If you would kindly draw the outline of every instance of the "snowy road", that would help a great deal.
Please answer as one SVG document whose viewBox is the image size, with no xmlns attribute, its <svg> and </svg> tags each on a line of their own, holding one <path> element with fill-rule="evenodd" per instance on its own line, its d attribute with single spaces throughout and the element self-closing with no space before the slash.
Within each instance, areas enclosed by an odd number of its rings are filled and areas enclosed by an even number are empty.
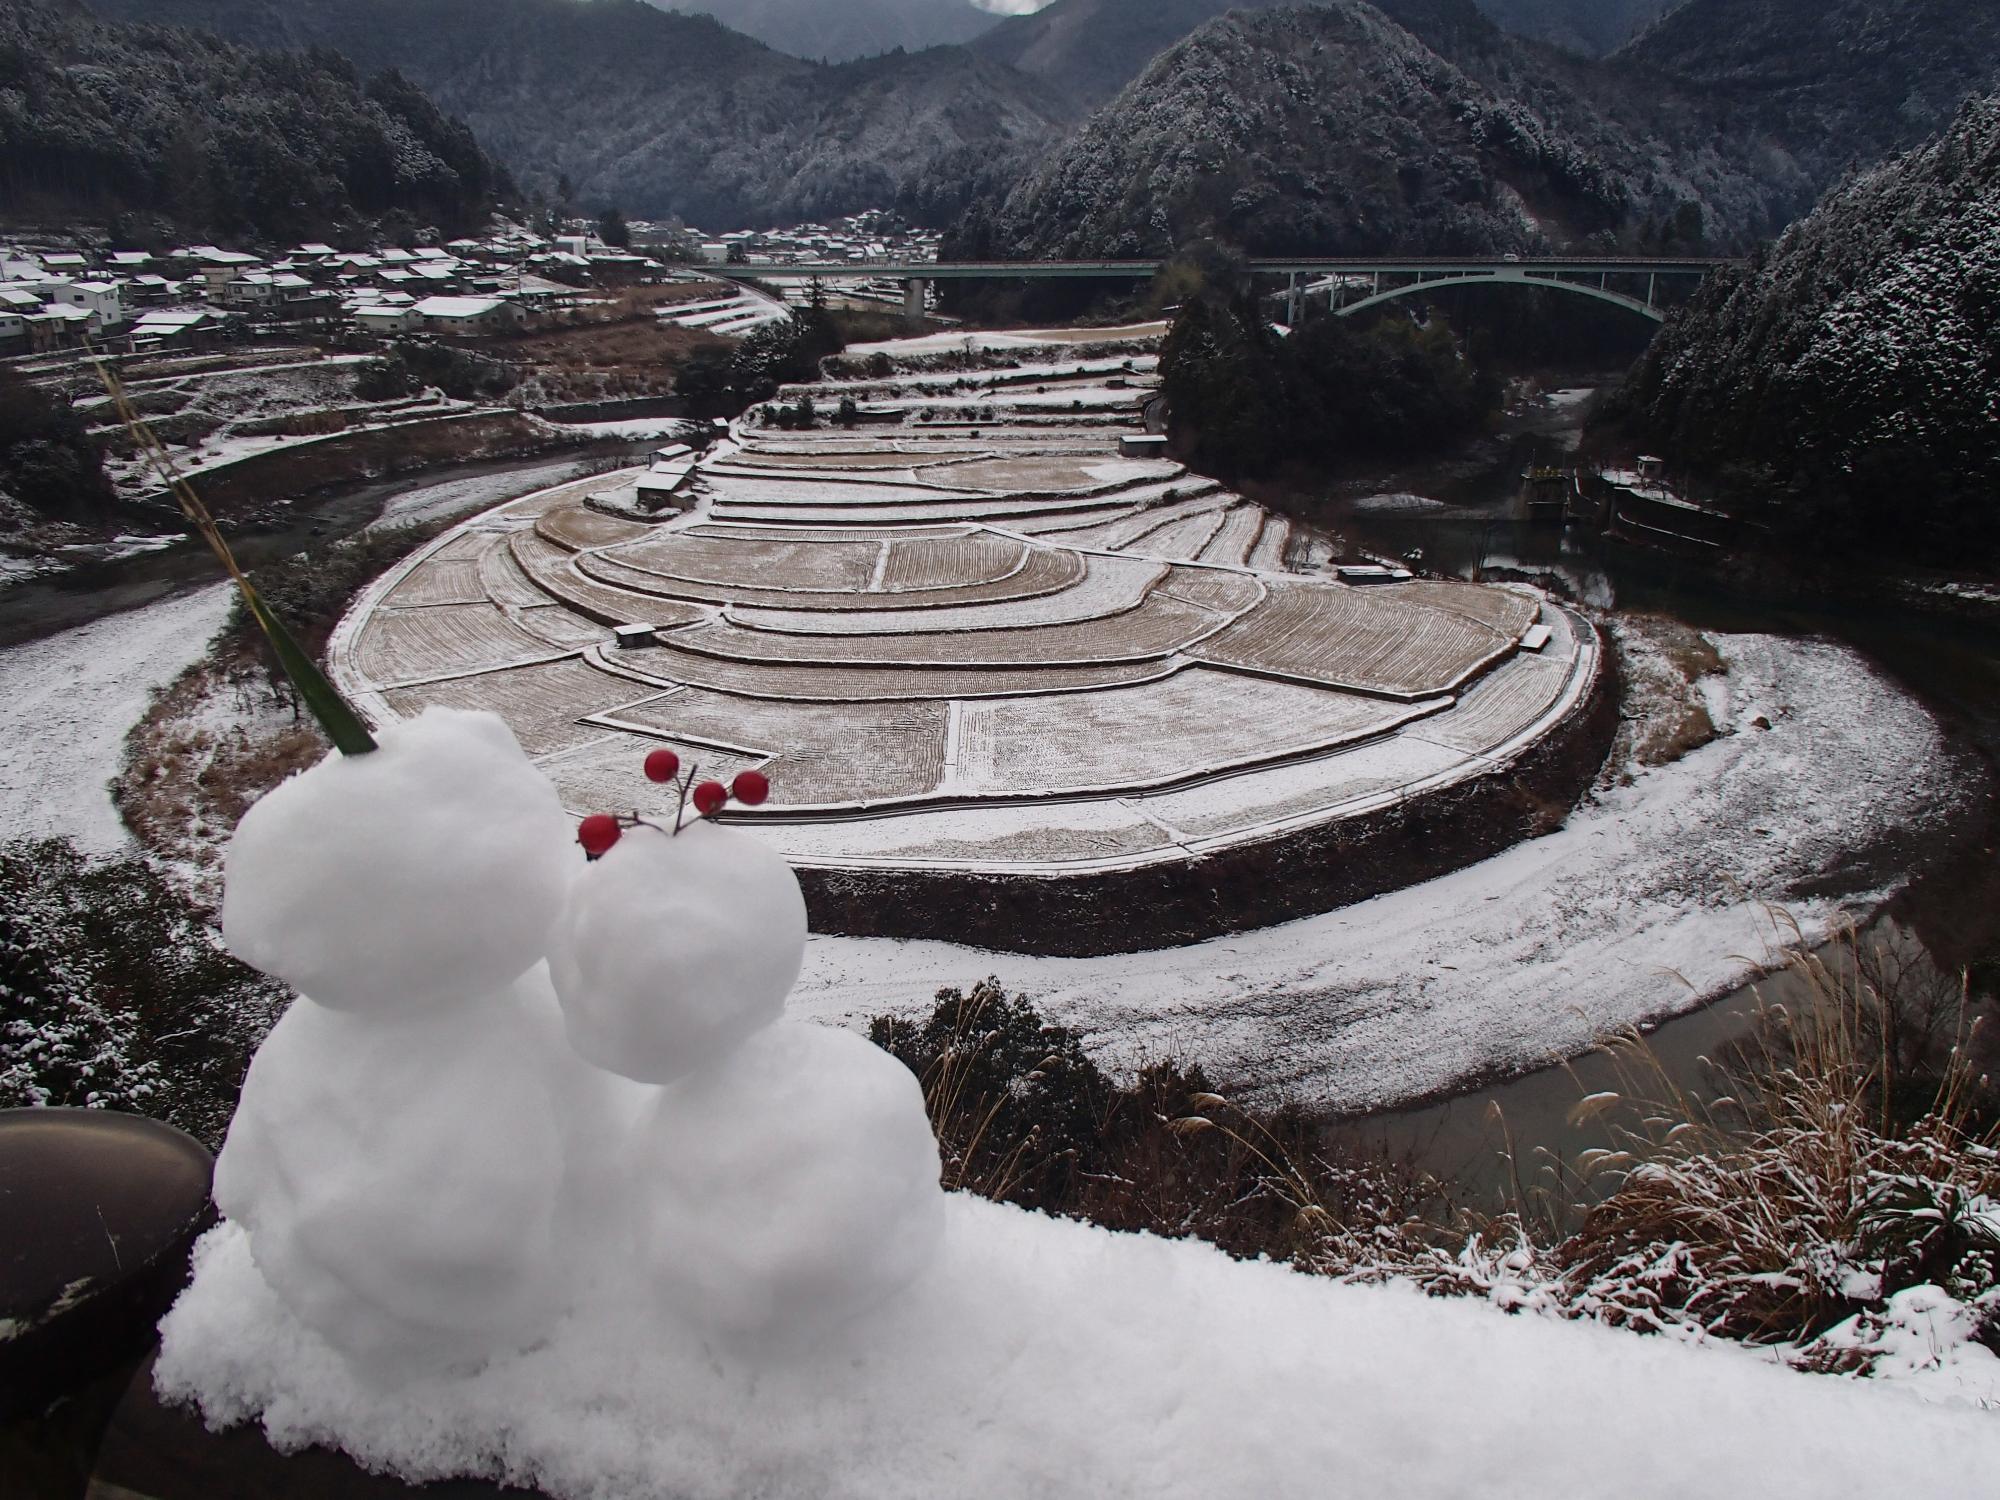
<svg viewBox="0 0 2000 1500">
<path fill-rule="evenodd" d="M 106 789 L 121 764 L 125 734 L 146 709 L 153 689 L 168 682 L 201 657 L 230 610 L 230 587 L 218 584 L 0 652 L 0 838 L 69 835 L 81 848 L 96 852 L 113 850 L 130 840 Z"/>
<path fill-rule="evenodd" d="M 1719 636 L 1729 673 L 1711 681 L 1710 708 L 1725 736 L 1578 811 L 1561 831 L 1439 880 L 1294 923 L 1165 951 L 1088 959 L 1031 958 L 930 943 L 815 937 L 791 1012 L 854 1025 L 879 1012 L 917 1013 L 940 985 L 966 986 L 989 974 L 1032 999 L 1047 1017 L 1088 1031 L 1095 1055 L 1122 1068 L 1165 1056 L 1200 1062 L 1221 1080 L 1255 1079 L 1261 1094 L 1354 1109 L 1410 1100 L 1482 1076 L 1572 1056 L 1618 1028 L 1683 1011 L 1742 982 L 1771 945 L 1769 902 L 1782 902 L 1809 934 L 1886 895 L 1879 872 L 1855 867 L 1855 854 L 1875 841 L 1944 823 L 1970 791 L 1931 716 L 1848 651 L 1826 642 Z"/>
</svg>

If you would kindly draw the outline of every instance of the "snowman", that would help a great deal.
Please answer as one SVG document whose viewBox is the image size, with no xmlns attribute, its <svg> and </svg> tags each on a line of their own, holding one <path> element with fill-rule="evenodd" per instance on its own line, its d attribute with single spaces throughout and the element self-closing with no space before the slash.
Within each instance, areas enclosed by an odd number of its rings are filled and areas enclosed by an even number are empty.
<svg viewBox="0 0 2000 1500">
<path fill-rule="evenodd" d="M 913 1280 L 934 1257 L 945 1219 L 938 1156 L 917 1082 L 900 1063 L 853 1034 L 782 1020 L 803 956 L 807 914 L 793 871 L 759 839 L 708 820 L 731 801 L 755 806 L 769 791 L 760 772 L 697 784 L 667 749 L 646 758 L 647 775 L 680 788 L 671 822 L 593 815 L 576 832 L 549 787 L 496 716 L 435 708 L 384 733 L 376 753 L 328 760 L 269 795 L 244 818 L 228 855 L 222 927 L 231 951 L 301 991 L 254 1059 L 216 1171 L 216 1204 L 245 1231 L 260 1274 L 297 1316 L 368 1378 L 394 1381 L 530 1345 L 565 1308 L 588 1296 L 640 1294 L 669 1328 L 749 1357 L 795 1347 L 855 1321 Z"/>
<path fill-rule="evenodd" d="M 656 1089 L 625 1150 L 632 1251 L 658 1310 L 669 1322 L 742 1353 L 781 1351 L 812 1342 L 876 1307 L 914 1279 L 934 1257 L 945 1223 L 938 1153 L 917 1081 L 901 1063 L 851 1032 L 783 1020 L 784 1005 L 802 964 L 807 926 L 804 899 L 791 868 L 759 838 L 706 820 L 729 802 L 762 803 L 769 783 L 753 770 L 730 784 L 680 782 L 698 816 L 658 826 L 639 820 L 587 819 L 580 835 L 593 860 L 573 885 L 549 941 L 549 969 L 571 1047 L 596 1066 Z M 671 782 L 680 768 L 671 750 L 648 757 L 647 775 Z"/>
<path fill-rule="evenodd" d="M 387 1379 L 481 1357 L 532 1341 L 563 1301 L 555 1273 L 557 1224 L 566 1186 L 564 1120 L 589 1093 L 588 1070 L 560 1060 L 542 954 L 577 864 L 561 803 L 496 716 L 436 708 L 384 732 L 373 754 L 330 757 L 267 795 L 243 819 L 227 855 L 223 939 L 236 956 L 288 982 L 301 993 L 256 1054 L 216 1169 L 214 1197 L 223 1214 L 245 1229 L 259 1272 L 297 1316 L 355 1364 Z"/>
</svg>

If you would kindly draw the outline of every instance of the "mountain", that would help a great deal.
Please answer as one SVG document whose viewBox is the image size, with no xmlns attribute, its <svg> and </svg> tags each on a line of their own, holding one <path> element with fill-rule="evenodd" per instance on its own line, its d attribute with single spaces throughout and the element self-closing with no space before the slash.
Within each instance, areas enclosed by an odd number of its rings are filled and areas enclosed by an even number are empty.
<svg viewBox="0 0 2000 1500">
<path fill-rule="evenodd" d="M 497 191 L 512 189 L 463 124 L 446 116 L 419 89 L 390 73 L 365 84 L 344 59 L 326 54 L 270 56 L 169 27 L 108 25 L 69 5 L 13 0 L 0 11 L 0 212 L 69 220 L 138 211 L 163 217 L 182 233 L 297 240 L 397 213 L 453 233 L 484 221 Z"/>
<path fill-rule="evenodd" d="M 672 14 L 636 0 L 216 0 L 93 0 L 98 13 L 204 27 L 247 45 L 338 50 L 365 71 L 394 67 L 468 122 L 486 147 L 512 167 L 524 185 L 553 195 L 565 179 L 586 209 L 611 202 L 640 217 L 678 216 L 713 227 L 796 221 L 872 207 L 900 207 L 936 220 L 958 210 L 984 179 L 1058 135 L 1067 107 L 1034 82 L 953 47 L 825 66 L 778 53 L 706 16 Z"/>
<path fill-rule="evenodd" d="M 1252 11 L 1300 5 L 1305 0 L 1056 0 L 1041 10 L 1004 21 L 969 44 L 980 55 L 1036 77 L 1082 108 L 1101 106 L 1142 73 L 1155 57 L 1206 23 L 1232 11 Z M 1464 39 L 1512 33 L 1592 56 L 1610 51 L 1666 9 L 1672 0 L 1393 0 L 1375 0 L 1379 9 L 1448 58 Z"/>
<path fill-rule="evenodd" d="M 1091 108 L 1111 98 L 1140 74 L 1154 57 L 1202 25 L 1231 10 L 1267 8 L 1284 0 L 1056 0 L 1041 10 L 1007 19 L 970 44 L 973 51 L 990 61 L 1027 73 L 1082 108 Z"/>
<path fill-rule="evenodd" d="M 1987 0 L 1688 0 L 1615 55 L 1635 72 L 1698 89 L 1732 120 L 1755 131 L 1824 187 L 1852 164 L 1870 164 L 1921 142 L 1951 119 L 1964 98 L 2000 88 L 2000 7 Z"/>
<path fill-rule="evenodd" d="M 1962 561 L 2000 556 L 2000 95 L 1969 102 L 1949 130 L 1929 145 L 1841 184 L 1748 269 L 1715 278 L 1664 328 L 1635 370 L 1624 394 L 1641 434 L 1739 499 L 1776 498 L 1771 519 L 1797 540 L 1921 548 Z"/>
<path fill-rule="evenodd" d="M 712 15 L 730 28 L 753 37 L 780 51 L 804 58 L 839 61 L 877 55 L 899 49 L 912 51 L 967 42 L 997 24 L 1001 18 L 964 0 L 652 0 L 663 9 Z"/>
<path fill-rule="evenodd" d="M 1680 249 L 1741 243 L 1775 228 L 1811 200 L 1811 188 L 1782 162 L 1766 175 L 1751 172 L 1720 125 L 1680 98 L 1647 96 L 1607 69 L 1508 39 L 1462 0 L 1402 0 L 1403 25 L 1359 0 L 1339 0 L 1310 8 L 1228 13 L 1174 45 L 1015 188 L 1001 205 L 974 207 L 955 238 L 968 254 L 1156 254 L 1209 235 L 1256 253 L 1491 253 L 1563 247 L 1658 246 L 1668 224 Z"/>
</svg>

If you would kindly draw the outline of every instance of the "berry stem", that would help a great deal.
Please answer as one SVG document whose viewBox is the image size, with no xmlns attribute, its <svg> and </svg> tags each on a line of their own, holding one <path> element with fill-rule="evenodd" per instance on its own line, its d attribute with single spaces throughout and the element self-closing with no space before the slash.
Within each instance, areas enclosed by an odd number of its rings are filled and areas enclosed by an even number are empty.
<svg viewBox="0 0 2000 1500">
<path fill-rule="evenodd" d="M 673 832 L 676 836 L 684 825 L 683 820 L 687 799 L 699 768 L 697 763 L 690 766 L 679 785 L 679 799 L 677 805 Z"/>
</svg>

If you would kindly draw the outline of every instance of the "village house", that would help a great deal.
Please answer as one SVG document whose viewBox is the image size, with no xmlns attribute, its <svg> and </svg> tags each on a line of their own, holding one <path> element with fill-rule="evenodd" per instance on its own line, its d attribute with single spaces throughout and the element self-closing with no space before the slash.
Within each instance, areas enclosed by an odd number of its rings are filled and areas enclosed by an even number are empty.
<svg viewBox="0 0 2000 1500">
<path fill-rule="evenodd" d="M 211 347 L 221 338 L 222 326 L 220 318 L 208 309 L 163 309 L 142 311 L 130 332 L 130 341 L 135 352 L 161 348 L 178 349 Z"/>
<path fill-rule="evenodd" d="M 430 332 L 466 337 L 488 336 L 524 327 L 529 316 L 516 302 L 496 297 L 432 296 L 417 302 L 411 310 L 419 326 Z"/>
<path fill-rule="evenodd" d="M 86 310 L 95 319 L 91 331 L 96 332 L 123 326 L 127 318 L 120 284 L 99 280 L 52 283 L 50 300 Z"/>
<path fill-rule="evenodd" d="M 350 311 L 350 315 L 357 328 L 366 333 L 382 336 L 409 331 L 418 325 L 411 303 L 400 304 L 387 302 L 353 307 Z"/>
</svg>

